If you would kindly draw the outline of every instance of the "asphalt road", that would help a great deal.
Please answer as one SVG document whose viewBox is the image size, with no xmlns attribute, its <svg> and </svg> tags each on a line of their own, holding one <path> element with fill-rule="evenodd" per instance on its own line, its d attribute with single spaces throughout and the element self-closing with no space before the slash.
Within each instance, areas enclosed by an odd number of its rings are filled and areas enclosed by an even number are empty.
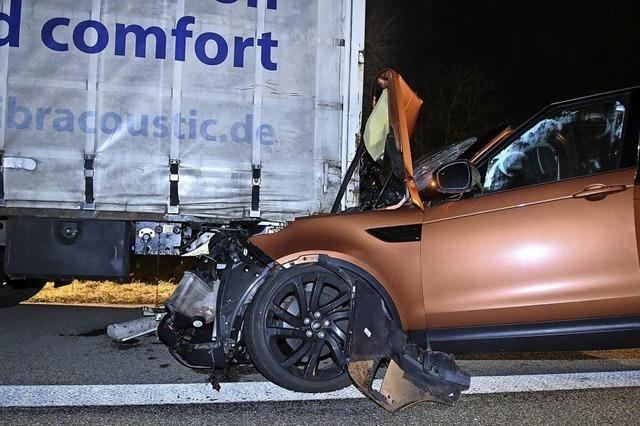
<svg viewBox="0 0 640 426">
<path fill-rule="evenodd" d="M 411 407 L 397 414 L 389 414 L 366 400 L 316 402 L 241 404 L 218 406 L 176 406 L 85 408 L 75 409 L 42 409 L 0 410 L 0 423 L 22 425 L 51 425 L 63 423 L 67 425 L 119 424 L 136 425 L 249 425 L 367 425 L 386 424 L 409 425 L 556 425 L 638 425 L 640 421 L 640 390 L 630 389 L 520 394 L 500 394 L 488 396 L 466 396 L 454 407 L 426 404 Z"/>
<path fill-rule="evenodd" d="M 186 424 L 203 423 L 226 424 L 361 424 L 365 423 L 418 424 L 430 423 L 441 424 L 544 424 L 555 423 L 578 424 L 640 424 L 640 388 L 478 395 L 467 395 L 453 408 L 430 404 L 419 405 L 392 416 L 365 400 L 305 402 L 279 402 L 206 406 L 195 405 L 179 406 L 49 408 L 0 409 L 0 424 Z M 0 385 L 94 385 L 203 383 L 207 377 L 178 365 L 153 335 L 125 344 L 112 343 L 105 333 L 107 325 L 138 317 L 141 311 L 136 309 L 70 307 L 25 305 L 0 311 L 0 358 L 3 367 L 0 371 Z M 640 370 L 640 350 L 469 357 L 459 359 L 460 366 L 475 376 L 510 375 Z M 265 381 L 250 366 L 235 370 L 227 381 Z"/>
</svg>

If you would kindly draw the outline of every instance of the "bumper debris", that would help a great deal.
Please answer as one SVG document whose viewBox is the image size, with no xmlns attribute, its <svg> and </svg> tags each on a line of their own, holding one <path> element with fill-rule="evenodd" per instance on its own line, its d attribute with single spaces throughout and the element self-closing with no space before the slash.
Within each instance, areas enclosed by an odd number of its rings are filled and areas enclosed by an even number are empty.
<svg viewBox="0 0 640 426">
<path fill-rule="evenodd" d="M 354 384 L 362 393 L 382 407 L 393 413 L 418 402 L 435 402 L 452 405 L 459 400 L 461 393 L 470 388 L 470 375 L 460 369 L 456 364 L 453 355 L 420 348 L 413 343 L 390 316 L 385 307 L 383 299 L 370 285 L 353 285 L 352 310 L 347 348 L 347 367 Z M 382 366 L 389 362 L 380 389 L 374 389 L 373 384 L 377 374 L 383 371 Z"/>
</svg>

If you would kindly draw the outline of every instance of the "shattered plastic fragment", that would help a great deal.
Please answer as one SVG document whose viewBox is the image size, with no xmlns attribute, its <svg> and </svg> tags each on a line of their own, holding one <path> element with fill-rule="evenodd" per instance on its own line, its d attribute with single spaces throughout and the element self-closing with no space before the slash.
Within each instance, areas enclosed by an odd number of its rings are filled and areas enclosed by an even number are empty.
<svg viewBox="0 0 640 426">
<path fill-rule="evenodd" d="M 458 368 L 452 355 L 417 348 L 406 335 L 391 318 L 380 295 L 367 284 L 357 280 L 353 285 L 352 307 L 347 348 L 347 369 L 357 389 L 380 406 L 391 412 L 395 412 L 411 405 L 421 402 L 436 402 L 452 405 L 459 399 L 462 391 L 470 388 L 470 376 Z M 390 361 L 379 390 L 373 389 L 373 382 L 384 361 Z"/>
</svg>

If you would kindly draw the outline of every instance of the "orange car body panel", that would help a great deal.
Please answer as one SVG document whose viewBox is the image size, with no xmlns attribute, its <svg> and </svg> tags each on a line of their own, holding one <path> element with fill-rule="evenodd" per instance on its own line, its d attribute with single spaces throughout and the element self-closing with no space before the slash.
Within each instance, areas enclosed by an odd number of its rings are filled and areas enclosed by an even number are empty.
<svg viewBox="0 0 640 426">
<path fill-rule="evenodd" d="M 306 256 L 324 254 L 353 264 L 367 271 L 387 290 L 397 309 L 405 331 L 488 325 L 499 325 L 598 318 L 640 314 L 640 240 L 637 233 L 640 228 L 640 186 L 636 185 L 636 167 L 499 192 L 425 207 L 415 188 L 409 140 L 422 102 L 396 72 L 387 70 L 385 76 L 389 82 L 391 127 L 404 158 L 408 188 L 413 204 L 400 209 L 313 217 L 297 220 L 278 234 L 251 237 L 251 241 L 275 261 L 285 264 Z M 397 227 L 416 224 L 422 227 L 421 241 L 385 242 L 366 231 L 371 229 Z M 595 201 L 576 196 L 594 185 L 623 186 L 627 189 Z M 472 163 L 480 163 L 514 132 L 508 127 L 471 158 Z"/>
<path fill-rule="evenodd" d="M 401 153 L 402 153 L 405 170 L 407 188 L 412 201 L 419 209 L 425 209 L 414 180 L 413 160 L 411 150 L 411 139 L 423 102 L 396 71 L 390 70 L 387 71 L 389 78 L 389 107 L 390 125 L 393 131 L 395 140 Z"/>
<path fill-rule="evenodd" d="M 427 328 L 440 328 L 594 318 L 640 313 L 640 269 L 636 234 L 634 204 L 638 204 L 638 192 L 634 185 L 635 169 L 614 172 L 508 191 L 440 205 L 426 211 L 423 229 L 423 275 Z M 626 184 L 629 189 L 598 201 L 572 198 L 572 194 L 579 192 L 591 184 L 617 185 Z"/>
<path fill-rule="evenodd" d="M 296 221 L 278 234 L 252 237 L 252 242 L 279 263 L 285 264 L 303 256 L 324 254 L 353 264 L 367 271 L 385 287 L 395 304 L 405 330 L 411 330 L 578 319 L 640 314 L 640 266 L 636 233 L 640 204 L 640 192 L 633 184 L 635 169 L 615 172 L 477 197 L 427 208 L 424 214 L 414 207 L 397 210 L 313 217 Z M 423 222 L 422 242 L 394 243 L 384 242 L 367 233 L 368 229 L 412 225 Z M 626 183 L 630 188 L 600 201 L 576 200 L 570 196 L 593 183 L 612 184 Z"/>
<path fill-rule="evenodd" d="M 386 243 L 367 233 L 368 229 L 386 227 L 413 225 L 421 223 L 424 214 L 416 208 L 411 207 L 392 211 L 380 211 L 352 214 L 321 216 L 297 220 L 277 234 L 251 237 L 251 242 L 280 264 L 285 264 L 306 255 L 317 255 L 324 254 L 353 264 L 367 271 L 383 285 L 396 305 L 404 328 L 410 330 L 418 330 L 425 329 L 424 299 L 420 267 L 420 242 L 400 243 Z"/>
</svg>

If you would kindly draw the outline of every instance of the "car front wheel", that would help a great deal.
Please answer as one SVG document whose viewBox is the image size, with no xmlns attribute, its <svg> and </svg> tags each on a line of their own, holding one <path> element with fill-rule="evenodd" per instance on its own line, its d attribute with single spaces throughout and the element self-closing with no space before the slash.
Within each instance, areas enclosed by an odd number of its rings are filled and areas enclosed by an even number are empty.
<svg viewBox="0 0 640 426">
<path fill-rule="evenodd" d="M 322 266 L 314 264 L 307 264 L 293 267 L 280 273 L 260 288 L 253 301 L 245 318 L 245 343 L 250 357 L 255 366 L 267 379 L 280 386 L 293 391 L 313 393 L 331 392 L 346 387 L 350 384 L 344 356 L 350 310 L 351 289 L 349 284 Z"/>
</svg>

